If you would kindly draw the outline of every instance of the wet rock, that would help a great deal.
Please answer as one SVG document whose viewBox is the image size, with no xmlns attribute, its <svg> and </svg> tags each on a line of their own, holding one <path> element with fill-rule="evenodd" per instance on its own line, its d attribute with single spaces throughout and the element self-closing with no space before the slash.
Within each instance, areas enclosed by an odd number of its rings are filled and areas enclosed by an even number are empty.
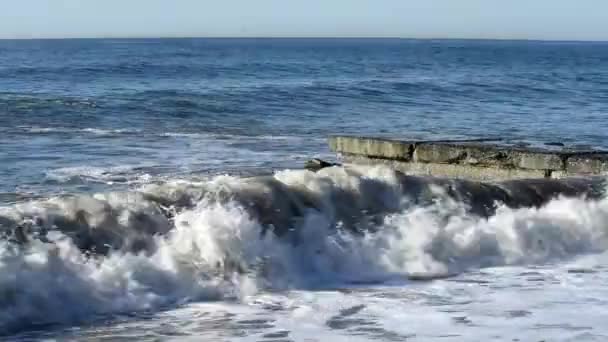
<svg viewBox="0 0 608 342">
<path fill-rule="evenodd" d="M 450 141 L 441 140 L 435 141 L 414 141 L 380 138 L 348 136 L 331 136 L 329 140 L 330 149 L 341 155 L 346 164 L 387 165 L 409 174 L 487 181 L 538 178 L 559 178 L 584 175 L 600 175 L 608 172 L 608 151 L 594 150 L 583 150 L 577 147 L 567 148 L 560 142 L 548 142 L 545 146 L 556 146 L 562 148 L 536 148 L 520 145 L 507 145 L 498 141 L 476 141 L 472 140 Z"/>
<path fill-rule="evenodd" d="M 315 171 L 315 172 L 324 168 L 336 166 L 339 166 L 339 164 L 329 162 L 316 158 L 306 162 L 304 168 L 311 171 Z"/>
</svg>

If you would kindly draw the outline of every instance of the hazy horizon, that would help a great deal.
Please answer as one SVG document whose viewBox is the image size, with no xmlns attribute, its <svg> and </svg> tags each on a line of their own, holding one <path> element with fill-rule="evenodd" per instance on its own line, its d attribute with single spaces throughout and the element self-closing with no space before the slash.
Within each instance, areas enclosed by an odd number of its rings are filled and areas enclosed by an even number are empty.
<svg viewBox="0 0 608 342">
<path fill-rule="evenodd" d="M 319 0 L 285 2 L 278 0 L 262 0 L 254 3 L 243 0 L 228 0 L 218 3 L 209 1 L 183 0 L 176 2 L 165 0 L 133 0 L 126 2 L 115 0 L 88 2 L 77 0 L 23 0 L 6 4 L 0 14 L 0 39 L 114 38 L 364 38 L 447 39 L 484 39 L 578 41 L 608 41 L 608 21 L 604 19 L 608 9 L 608 2 L 597 0 L 586 0 L 575 2 L 564 0 L 513 0 L 508 2 L 491 0 L 379 0 L 374 2 L 367 0 L 336 0 L 330 3 Z"/>
<path fill-rule="evenodd" d="M 489 38 L 445 37 L 377 37 L 371 36 L 367 37 L 361 36 L 96 36 L 86 37 L 28 37 L 6 38 L 0 37 L 0 41 L 55 40 L 143 40 L 166 39 L 192 39 L 229 40 L 233 39 L 252 40 L 348 40 L 424 40 L 451 41 L 496 41 L 531 42 L 578 43 L 608 43 L 608 39 L 604 40 L 549 39 L 501 38 Z"/>
</svg>

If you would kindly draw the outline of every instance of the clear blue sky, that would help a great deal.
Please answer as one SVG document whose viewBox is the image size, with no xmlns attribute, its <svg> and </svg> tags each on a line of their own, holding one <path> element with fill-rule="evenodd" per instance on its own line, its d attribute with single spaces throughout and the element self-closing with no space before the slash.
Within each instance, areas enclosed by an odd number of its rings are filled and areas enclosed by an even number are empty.
<svg viewBox="0 0 608 342">
<path fill-rule="evenodd" d="M 4 0 L 0 8 L 0 38 L 94 37 L 229 36 L 262 36 L 283 37 L 306 36 L 310 37 L 327 36 L 446 38 L 496 38 L 582 40 L 608 40 L 608 0 L 226 0 Z"/>
</svg>

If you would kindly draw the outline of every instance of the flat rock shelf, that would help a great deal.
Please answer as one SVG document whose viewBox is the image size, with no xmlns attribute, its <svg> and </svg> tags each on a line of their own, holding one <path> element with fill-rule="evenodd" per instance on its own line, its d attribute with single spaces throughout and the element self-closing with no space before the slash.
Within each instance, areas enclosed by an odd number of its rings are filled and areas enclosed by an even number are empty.
<svg viewBox="0 0 608 342">
<path fill-rule="evenodd" d="M 370 137 L 336 135 L 329 138 L 330 149 L 339 154 L 344 164 L 365 164 L 369 165 L 384 164 L 406 173 L 413 174 L 481 180 L 496 180 L 530 178 L 561 178 L 566 177 L 600 175 L 608 173 L 608 151 L 590 150 L 573 150 L 565 148 L 536 148 L 505 145 L 499 140 L 484 139 L 474 140 L 459 140 L 415 141 Z"/>
</svg>

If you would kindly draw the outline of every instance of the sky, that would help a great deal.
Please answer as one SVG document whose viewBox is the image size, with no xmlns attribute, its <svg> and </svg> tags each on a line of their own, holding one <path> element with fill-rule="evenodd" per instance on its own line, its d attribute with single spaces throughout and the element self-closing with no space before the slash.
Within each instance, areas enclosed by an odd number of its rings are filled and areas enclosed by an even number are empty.
<svg viewBox="0 0 608 342">
<path fill-rule="evenodd" d="M 222 0 L 1 0 L 0 13 L 0 38 L 68 38 L 91 37 L 392 37 L 415 38 L 473 38 L 562 40 L 608 40 L 608 0 Z"/>
</svg>

